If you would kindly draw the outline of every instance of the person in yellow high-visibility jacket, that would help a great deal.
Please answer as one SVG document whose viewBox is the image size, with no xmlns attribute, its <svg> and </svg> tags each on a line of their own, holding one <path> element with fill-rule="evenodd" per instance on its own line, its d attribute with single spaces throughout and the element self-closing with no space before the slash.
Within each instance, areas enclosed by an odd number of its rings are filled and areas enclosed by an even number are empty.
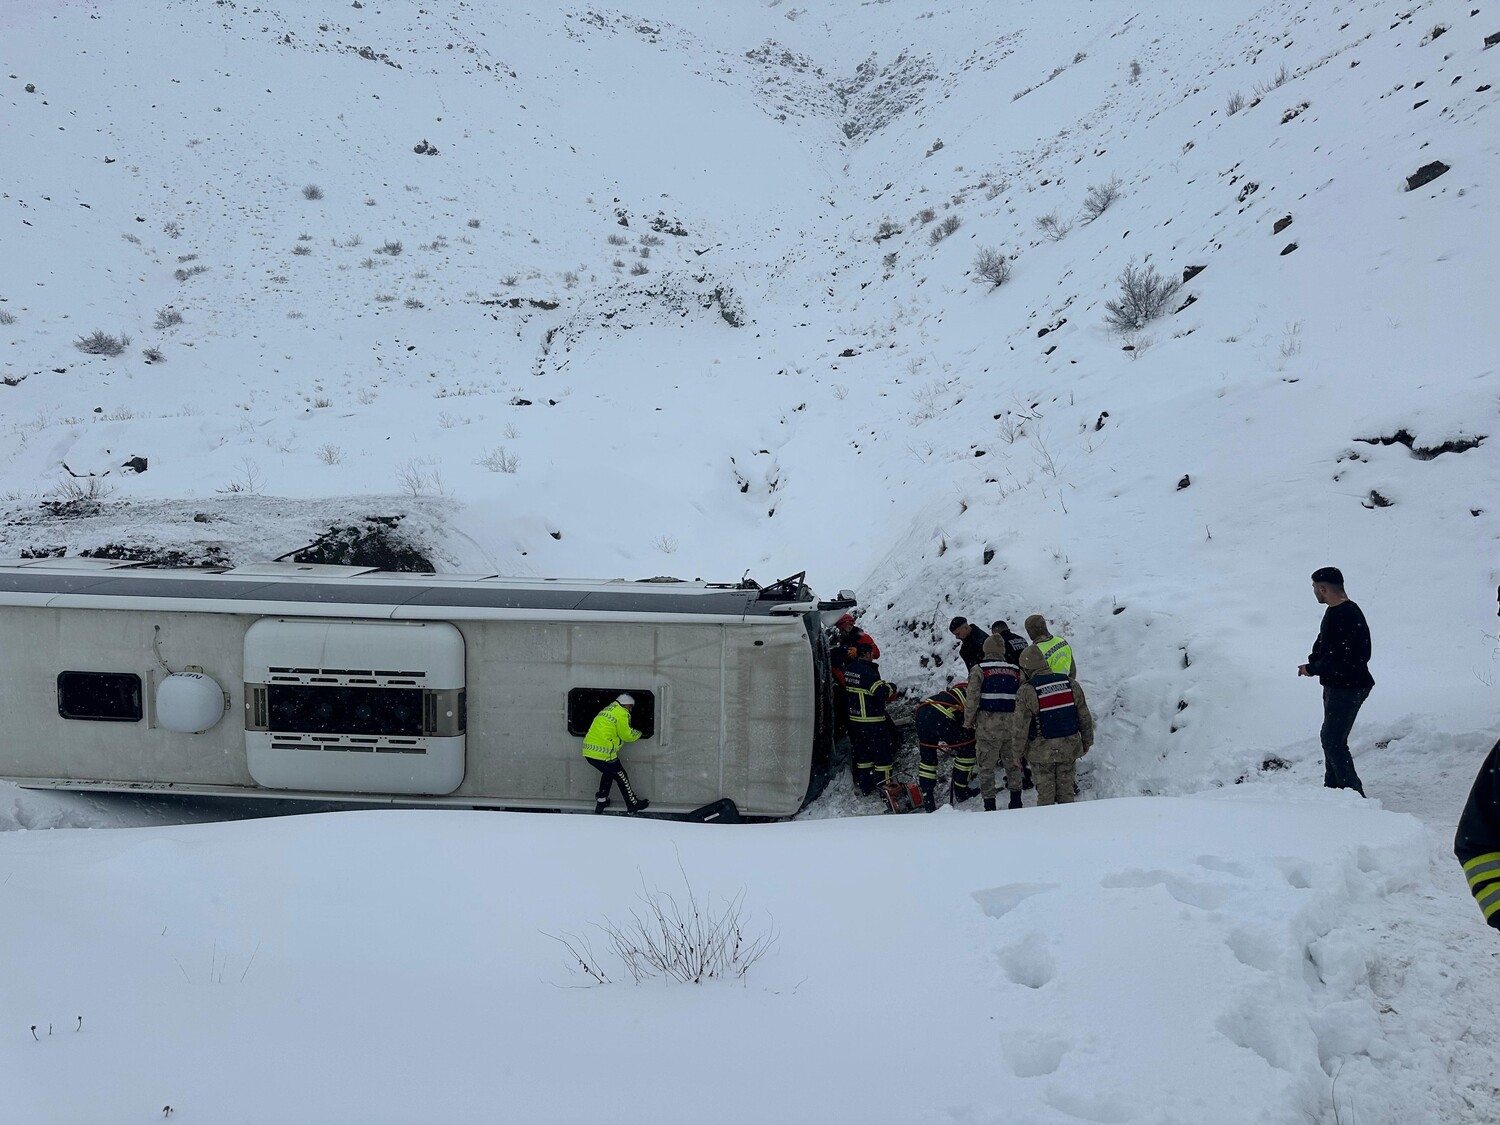
<svg viewBox="0 0 1500 1125">
<path fill-rule="evenodd" d="M 637 797 L 619 757 L 619 751 L 624 745 L 639 740 L 641 732 L 632 727 L 630 720 L 635 702 L 632 696 L 623 692 L 594 718 L 584 738 L 582 750 L 585 760 L 602 775 L 596 795 L 596 813 L 602 813 L 610 804 L 609 796 L 612 785 L 618 786 L 630 815 L 642 811 L 649 806 L 649 799 Z"/>
</svg>

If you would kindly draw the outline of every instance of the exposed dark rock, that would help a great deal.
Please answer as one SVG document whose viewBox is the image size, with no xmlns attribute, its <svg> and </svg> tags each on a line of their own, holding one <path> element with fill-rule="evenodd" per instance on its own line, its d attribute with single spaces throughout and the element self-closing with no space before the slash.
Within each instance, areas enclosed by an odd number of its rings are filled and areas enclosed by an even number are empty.
<svg viewBox="0 0 1500 1125">
<path fill-rule="evenodd" d="M 996 553 L 994 549 L 989 547 L 983 549 L 982 560 L 983 565 L 988 565 L 993 559 Z"/>
<path fill-rule="evenodd" d="M 1500 31 L 1485 37 L 1483 43 L 1485 50 L 1500 43 Z M 28 85 L 28 93 L 33 89 Z"/>
<path fill-rule="evenodd" d="M 1243 203 L 1253 194 L 1257 191 L 1259 187 L 1258 183 L 1252 181 L 1246 183 L 1239 193 L 1237 198 L 1239 202 Z"/>
<path fill-rule="evenodd" d="M 1102 430 L 1106 421 L 1110 416 L 1108 411 L 1102 411 L 1098 416 L 1094 429 L 1096 432 Z"/>
<path fill-rule="evenodd" d="M 1363 443 L 1382 446 L 1401 445 L 1406 447 L 1417 460 L 1430 460 L 1445 453 L 1460 453 L 1479 447 L 1488 435 L 1481 435 L 1465 438 L 1451 439 L 1434 446 L 1417 446 L 1413 434 L 1403 428 L 1392 435 L 1355 439 Z"/>
<path fill-rule="evenodd" d="M 1372 489 L 1369 494 L 1368 500 L 1363 502 L 1363 506 L 1371 509 L 1388 507 L 1393 505 L 1394 501 L 1383 495 L 1377 490 Z"/>
<path fill-rule="evenodd" d="M 1182 280 L 1184 284 L 1190 281 L 1204 270 L 1207 267 L 1203 265 L 1192 265 L 1184 267 Z"/>
<path fill-rule="evenodd" d="M 1289 214 L 1273 222 L 1273 235 L 1279 234 L 1289 226 L 1293 221 L 1293 217 Z"/>
<path fill-rule="evenodd" d="M 122 468 L 137 473 L 143 473 L 147 470 L 148 462 L 146 458 L 141 456 L 134 456 L 123 463 Z"/>
<path fill-rule="evenodd" d="M 1176 490 L 1182 490 L 1190 487 L 1191 483 L 1190 474 L 1185 474 L 1177 483 Z"/>
<path fill-rule="evenodd" d="M 1406 179 L 1407 190 L 1411 191 L 1421 187 L 1441 176 L 1450 170 L 1450 166 L 1440 161 L 1434 161 L 1423 166 Z"/>
<path fill-rule="evenodd" d="M 77 553 L 81 557 L 112 559 L 145 563 L 164 568 L 189 567 L 229 567 L 233 565 L 233 561 L 222 544 L 202 544 L 181 548 L 158 548 L 127 544 L 108 544 L 98 548 L 82 550 Z"/>
<path fill-rule="evenodd" d="M 1293 242 L 1286 245 L 1280 253 L 1280 256 L 1286 256 L 1298 249 L 1298 243 Z"/>
<path fill-rule="evenodd" d="M 419 546 L 400 534 L 398 526 L 404 515 L 390 516 L 368 516 L 361 523 L 331 526 L 312 543 L 286 557 L 295 563 L 365 566 L 391 571 L 432 572 L 437 568 Z"/>
</svg>

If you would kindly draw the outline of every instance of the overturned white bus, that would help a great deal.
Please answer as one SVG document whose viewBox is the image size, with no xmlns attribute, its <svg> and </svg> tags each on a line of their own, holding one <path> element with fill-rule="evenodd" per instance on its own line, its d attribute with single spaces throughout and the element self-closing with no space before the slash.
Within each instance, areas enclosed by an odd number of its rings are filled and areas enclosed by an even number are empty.
<svg viewBox="0 0 1500 1125">
<path fill-rule="evenodd" d="M 635 696 L 634 722 L 644 735 L 625 755 L 633 782 L 659 812 L 679 814 L 728 797 L 746 817 L 789 817 L 820 792 L 834 766 L 832 692 L 823 622 L 851 606 L 851 597 L 820 603 L 798 575 L 768 587 L 680 582 L 583 582 L 383 572 L 364 568 L 275 562 L 218 569 L 161 569 L 112 559 L 0 559 L 0 778 L 34 787 L 566 810 L 591 809 L 598 776 L 580 756 L 580 739 L 596 712 L 622 690 Z"/>
</svg>

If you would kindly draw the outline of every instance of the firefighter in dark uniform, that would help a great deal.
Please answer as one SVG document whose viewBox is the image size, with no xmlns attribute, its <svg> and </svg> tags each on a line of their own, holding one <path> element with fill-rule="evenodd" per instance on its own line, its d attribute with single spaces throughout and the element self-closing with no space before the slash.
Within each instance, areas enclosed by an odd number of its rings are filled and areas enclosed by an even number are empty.
<svg viewBox="0 0 1500 1125">
<path fill-rule="evenodd" d="M 862 643 L 870 644 L 873 654 L 872 659 L 878 661 L 880 654 L 879 647 L 868 633 L 858 628 L 852 614 L 845 613 L 835 622 L 829 641 L 830 664 L 835 685 L 835 735 L 847 734 L 847 702 L 844 697 L 844 666 L 856 656 L 857 646 Z"/>
<path fill-rule="evenodd" d="M 914 717 L 919 743 L 919 784 L 924 806 L 929 812 L 936 809 L 935 792 L 939 750 L 944 745 L 953 756 L 950 788 L 954 802 L 962 802 L 972 796 L 971 780 L 975 759 L 975 737 L 972 731 L 965 729 L 963 719 L 966 702 L 966 685 L 960 682 L 922 700 L 917 706 Z"/>
<path fill-rule="evenodd" d="M 1500 742 L 1497 742 L 1479 771 L 1458 825 L 1453 849 L 1462 866 L 1469 886 L 1485 919 L 1490 926 L 1500 929 Z"/>
<path fill-rule="evenodd" d="M 1490 926 L 1500 929 L 1500 742 L 1496 742 L 1479 771 L 1460 819 L 1455 838 L 1455 854 L 1462 865 L 1468 884 L 1485 919 Z M 1500 587 L 1496 598 L 1500 601 Z"/>
<path fill-rule="evenodd" d="M 890 781 L 894 766 L 894 745 L 887 724 L 886 708 L 895 691 L 892 685 L 884 681 L 874 660 L 873 642 L 862 641 L 854 646 L 854 657 L 846 662 L 843 671 L 849 733 L 855 770 L 855 781 L 861 793 L 867 795 L 875 791 L 876 786 Z"/>
</svg>

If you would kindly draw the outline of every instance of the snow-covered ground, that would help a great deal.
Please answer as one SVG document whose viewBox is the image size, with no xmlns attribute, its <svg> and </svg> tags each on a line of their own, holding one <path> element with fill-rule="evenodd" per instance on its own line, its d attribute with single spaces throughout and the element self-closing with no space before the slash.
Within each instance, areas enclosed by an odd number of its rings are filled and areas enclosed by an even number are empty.
<svg viewBox="0 0 1500 1125">
<path fill-rule="evenodd" d="M 0 827 L 122 827 L 0 837 L 0 941 L 15 972 L 0 976 L 0 1120 L 115 1121 L 161 1114 L 201 1121 L 681 1118 L 1058 1121 L 1492 1121 L 1500 1118 L 1497 949 L 1458 879 L 1445 842 L 1497 714 L 1494 591 L 1500 576 L 1500 323 L 1492 316 L 1500 142 L 1495 113 L 1500 11 L 1486 1 L 1054 3 L 642 0 L 628 8 L 365 0 L 361 6 L 195 1 L 0 4 L 0 554 L 141 547 L 243 561 L 291 552 L 334 522 L 389 515 L 445 569 L 565 576 L 771 578 L 806 568 L 817 589 L 856 588 L 890 677 L 917 694 L 946 682 L 955 661 L 946 621 L 1045 614 L 1073 641 L 1100 730 L 1082 778 L 1086 796 L 1138 798 L 1020 816 L 851 819 L 853 798 L 835 789 L 798 824 L 717 831 L 575 818 L 387 812 L 173 827 L 226 809 L 0 791 Z M 695 886 L 774 918 L 780 941 L 740 988 L 574 987 L 545 933 L 620 914 L 640 883 L 671 885 L 679 853 Z M 1318 625 L 1307 574 L 1341 565 L 1374 630 L 1376 689 L 1354 732 L 1357 760 L 1379 809 L 1317 790 L 1317 690 L 1293 676 Z M 1106 328 L 1104 306 L 1130 262 L 1175 278 L 1201 265 L 1161 317 L 1127 338 Z M 1012 277 L 994 289 L 972 269 L 981 248 L 1005 252 Z M 1075 220 L 1090 188 L 1118 179 L 1119 198 L 1091 223 Z M 131 338 L 117 358 L 73 346 L 93 331 Z M 1435 160 L 1450 170 L 1410 192 L 1405 178 Z"/>
</svg>

